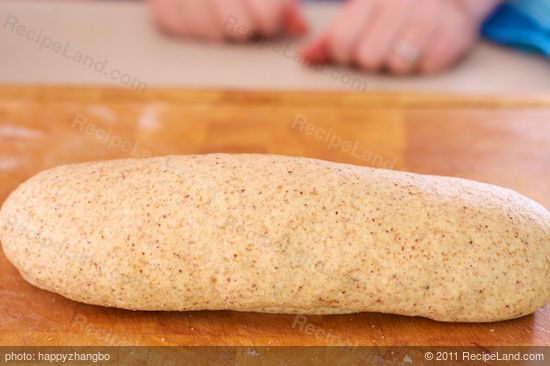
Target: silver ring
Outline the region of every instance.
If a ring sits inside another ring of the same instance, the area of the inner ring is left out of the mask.
[[[414,62],[419,59],[420,53],[419,49],[404,41],[400,41],[396,43],[395,43],[393,47],[393,51],[398,55],[404,59],[411,63],[415,63]]]

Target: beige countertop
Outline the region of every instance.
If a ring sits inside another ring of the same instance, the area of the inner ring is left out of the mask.
[[[293,58],[304,39],[293,41],[286,40],[256,44],[210,44],[173,39],[160,34],[151,23],[143,3],[138,1],[96,1],[8,0],[0,3],[0,84],[59,84],[128,85],[138,89],[159,86],[174,86],[196,88],[266,89],[409,90],[493,94],[533,94],[550,93],[550,63],[541,57],[514,52],[507,49],[481,42],[467,59],[447,73],[424,78],[414,77],[405,78],[371,74],[344,68],[308,69]],[[306,14],[312,26],[309,36],[329,21],[336,8],[335,4],[306,4]],[[93,63],[98,71],[88,65]]]

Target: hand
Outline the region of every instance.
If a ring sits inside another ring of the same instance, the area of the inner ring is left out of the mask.
[[[155,21],[162,29],[177,36],[188,37],[210,40],[246,40],[254,36],[273,36],[280,32],[285,32],[291,35],[302,35],[306,30],[307,26],[300,12],[298,0],[148,0],[149,7]]]
[[[316,63],[331,61],[342,64],[355,64],[364,69],[371,71],[377,71],[384,69],[396,74],[409,74],[414,72],[433,73],[447,68],[463,56],[474,44],[477,38],[480,23],[497,4],[499,0],[349,0],[341,11],[323,34],[305,47],[302,51],[305,61]]]

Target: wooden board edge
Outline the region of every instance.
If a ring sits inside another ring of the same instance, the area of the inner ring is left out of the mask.
[[[257,90],[203,89],[169,88],[153,88],[143,91],[115,87],[63,85],[56,86],[44,85],[1,85],[0,90],[0,100],[25,100],[39,102],[130,103],[142,103],[153,102],[183,104],[218,104],[275,105],[279,104],[303,106],[314,105],[326,105],[353,108],[379,107],[422,108],[436,109],[441,108],[488,108],[492,109],[507,108],[550,108],[550,93],[543,95],[519,95],[515,94],[479,95],[426,92],[389,91],[349,92],[342,91],[280,90],[275,91]]]

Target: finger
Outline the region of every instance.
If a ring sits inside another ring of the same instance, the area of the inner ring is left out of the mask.
[[[304,34],[308,31],[308,25],[302,13],[298,0],[287,0],[283,14],[283,29],[291,36],[300,36]]]
[[[222,24],[222,31],[225,37],[231,40],[240,41],[246,40],[253,36],[255,29],[255,23],[244,3],[240,0],[213,0],[213,5],[215,13],[218,19],[220,19]]]
[[[185,24],[188,28],[190,32],[194,37],[211,40],[218,40],[222,38],[223,34],[221,29],[215,16],[212,2],[208,0],[197,1],[195,0],[178,0],[180,4],[180,12],[184,19]]]
[[[444,70],[460,59],[466,52],[470,48],[470,44],[475,40],[475,37],[466,36],[465,34],[461,34],[458,38],[456,33],[449,32],[444,30],[439,34],[435,38],[432,45],[427,49],[419,67],[420,72],[426,74],[436,73]]]
[[[433,21],[440,11],[440,0],[424,0],[418,2],[414,9],[410,17],[393,43],[392,48],[385,62],[385,67],[394,74],[403,75],[415,72],[420,61],[420,56],[424,54],[429,44],[434,38],[437,22]],[[406,47],[410,47],[415,55],[409,55],[406,53]],[[404,47],[405,49],[399,48],[399,46]]]
[[[179,0],[150,0],[149,4],[153,18],[155,19],[162,30],[178,36],[185,36],[189,35],[189,31],[185,24],[185,21],[179,9]]]
[[[329,60],[328,43],[326,37],[321,36],[309,44],[302,48],[301,53],[301,57],[303,62],[307,64],[314,65],[322,64],[328,62]]]
[[[328,45],[328,51],[331,58],[335,61],[342,64],[348,64],[351,60],[354,48],[366,25],[373,14],[375,9],[375,2],[366,0],[354,0],[347,3],[329,27],[326,34]]]
[[[380,2],[371,23],[365,27],[354,53],[354,61],[364,68],[371,71],[375,71],[379,70],[390,51],[394,40],[403,26],[414,4],[413,0],[396,0],[392,1],[384,1]]]
[[[266,0],[245,0],[248,10],[255,21],[256,29],[259,33],[265,36],[272,36],[279,31],[284,8],[284,3],[280,1]]]
[[[480,2],[479,0],[460,0],[458,4],[459,6],[461,5],[468,14],[473,17],[476,22],[480,22],[484,20],[495,8],[500,2],[500,0],[485,0]]]
[[[164,23],[164,19],[162,17],[162,6],[164,5],[165,1],[166,0],[146,0],[145,4],[146,4],[147,9],[155,24],[156,24],[160,26]]]
[[[419,66],[420,72],[427,74],[442,71],[460,59],[472,45],[477,37],[477,28],[469,19],[462,17],[463,14],[452,12],[447,12],[448,15],[445,22],[441,23],[432,42],[427,47]]]

